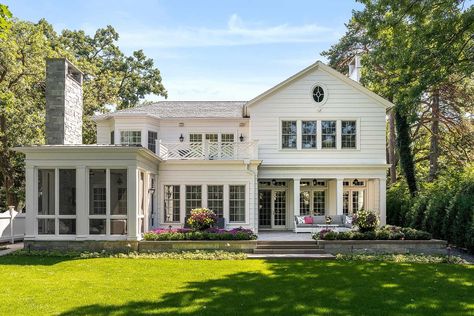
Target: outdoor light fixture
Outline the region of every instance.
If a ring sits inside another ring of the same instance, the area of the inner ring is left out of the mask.
[[[149,188],[148,191],[149,193],[153,195],[154,194],[156,189],[155,188],[154,186],[153,186]]]
[[[241,142],[245,141],[244,140],[244,137],[241,133],[240,137],[239,137]]]
[[[182,133],[179,138],[179,141],[182,142],[184,141],[184,137]]]
[[[317,184],[317,179],[313,179],[313,186],[316,186]]]
[[[358,179],[354,179],[353,184],[353,186],[356,186],[360,184]]]
[[[274,179],[271,180],[272,185],[276,186],[274,185],[276,185],[276,180]]]

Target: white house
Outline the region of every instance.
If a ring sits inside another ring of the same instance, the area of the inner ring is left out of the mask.
[[[239,102],[165,101],[102,115],[95,118],[97,125],[97,145],[81,145],[82,99],[82,73],[65,59],[54,59],[47,62],[47,145],[15,148],[26,155],[26,240],[139,240],[145,231],[158,227],[181,227],[192,208],[207,207],[223,217],[227,228],[242,226],[257,231],[265,229],[292,230],[294,214],[320,214],[325,215],[350,214],[362,208],[379,212],[381,223],[385,223],[386,162],[385,149],[386,111],[392,104],[354,81],[320,62],[315,63],[251,100]]]

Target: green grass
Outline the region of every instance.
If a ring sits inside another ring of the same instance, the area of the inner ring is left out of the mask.
[[[288,260],[274,261],[252,260],[183,260],[102,258],[73,260],[68,258],[8,256],[0,258],[0,288],[2,292],[0,307],[0,315],[265,315],[474,315],[474,266],[442,264],[388,263],[384,262]]]

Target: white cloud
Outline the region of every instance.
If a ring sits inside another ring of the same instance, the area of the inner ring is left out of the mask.
[[[330,41],[337,39],[340,34],[335,30],[315,24],[291,25],[287,23],[273,26],[265,26],[261,24],[245,23],[238,15],[233,14],[229,19],[226,27],[218,28],[194,27],[182,27],[174,29],[166,28],[161,28],[149,30],[125,31],[121,31],[120,41],[120,45],[126,47],[131,46],[167,48],[198,47],[221,46],[230,46],[260,44],[279,43],[310,43]]]

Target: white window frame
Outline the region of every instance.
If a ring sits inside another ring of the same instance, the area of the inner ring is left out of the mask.
[[[142,130],[132,129],[126,129],[124,130],[120,130],[119,132],[120,144],[123,145],[138,145],[142,146],[143,140],[143,132]],[[138,143],[131,143],[130,141],[130,137],[131,137],[130,133],[135,133],[135,132],[140,134],[140,142]],[[123,137],[122,134],[124,133],[129,133],[127,136],[127,141],[125,142],[122,141]],[[148,143],[148,138],[147,140],[147,145]]]

